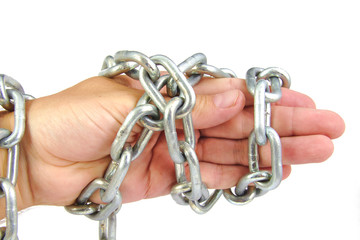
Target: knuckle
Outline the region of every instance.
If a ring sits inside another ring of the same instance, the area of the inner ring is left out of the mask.
[[[192,113],[192,117],[195,119],[196,119],[200,118],[203,114],[205,112],[208,110],[208,106],[209,106],[211,102],[210,100],[210,96],[200,95],[199,95],[196,100],[196,104],[194,109]]]
[[[241,89],[241,80],[237,78],[228,78],[227,82],[229,89]]]

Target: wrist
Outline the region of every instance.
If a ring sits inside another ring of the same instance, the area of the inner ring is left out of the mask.
[[[34,205],[33,200],[29,179],[28,180],[27,167],[26,152],[24,147],[26,143],[25,142],[25,136],[19,144],[19,151],[18,174],[17,181],[15,187],[16,196],[18,211],[29,207]],[[0,127],[12,131],[14,128],[14,112],[2,112],[0,116]],[[0,148],[0,177],[5,178],[7,177],[8,159],[8,149]],[[6,205],[4,197],[0,199],[0,219],[3,219],[5,216],[5,207]]]

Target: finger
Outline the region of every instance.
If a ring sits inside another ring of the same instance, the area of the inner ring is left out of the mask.
[[[345,126],[343,119],[337,114],[331,111],[325,110],[319,110],[308,108],[274,106],[272,109],[272,116],[271,123],[273,128],[277,131],[280,136],[290,136],[313,135],[319,134],[327,136],[332,139],[339,137],[344,132]],[[201,136],[212,137],[239,139],[248,137],[254,126],[253,108],[248,107],[233,118],[226,122],[218,126],[211,128],[201,130]]]
[[[194,108],[192,112],[193,123],[195,129],[200,129],[212,127],[218,125],[227,121],[235,116],[239,112],[243,109],[245,102],[245,98],[242,92],[236,89],[230,89],[227,91],[217,92],[213,94],[198,94],[196,97],[196,103]],[[116,78],[114,82],[124,85],[129,84],[133,84],[129,81],[136,81],[126,76],[121,75]],[[135,97],[140,98],[141,91],[136,91]],[[131,99],[133,101],[130,105],[136,104],[136,100],[133,96]],[[177,126],[181,127],[181,120],[177,120]],[[129,92],[130,91],[135,89],[127,88]],[[118,97],[123,97],[123,95],[115,95]],[[169,101],[169,97],[166,97],[166,101]],[[105,80],[112,81],[112,80],[104,78]]]
[[[215,94],[220,92],[224,92],[232,89],[236,89],[241,90],[244,94],[247,99],[251,96],[248,92],[246,86],[245,80],[237,78],[212,78],[204,77],[206,78],[202,78],[200,82],[194,86],[193,85],[194,91],[198,94]]]
[[[134,79],[130,77],[125,74],[122,74],[118,75],[111,78],[116,82],[126,86],[129,87],[141,90],[143,90],[143,88],[139,80]]]
[[[196,99],[196,103],[192,113],[193,124],[195,129],[199,129],[210,128],[226,122],[235,116],[243,109],[245,101],[244,96],[241,91],[237,90],[231,90],[213,95],[198,95]],[[178,120],[178,126],[182,127],[181,126],[181,120]]]
[[[321,135],[314,135],[310,136],[288,137],[281,138],[282,152],[282,163],[285,165],[312,163],[317,163],[322,162],[329,158],[333,152],[333,143],[328,137]],[[235,140],[212,138],[201,138],[197,146],[196,151],[200,161],[225,165],[233,165],[237,164],[239,165],[248,166],[248,140]],[[269,143],[266,146],[258,147],[259,159],[259,163],[261,167],[271,167],[271,151]]]
[[[230,188],[237,185],[238,181],[244,176],[249,173],[248,167],[246,167],[235,165],[224,165],[216,164],[205,162],[201,162],[200,165],[202,180],[207,186],[208,188],[213,189],[225,189]],[[287,178],[290,174],[291,170],[291,166],[283,166],[283,179]],[[266,170],[271,171],[271,169],[266,169],[266,168],[262,170]]]
[[[193,123],[195,129],[200,129],[212,127],[218,125],[227,121],[236,115],[244,106],[245,98],[242,92],[236,89],[220,89],[223,91],[217,91],[210,94],[198,94],[196,97],[196,103],[194,108],[192,112]],[[137,82],[126,76],[121,75],[115,78],[115,82],[132,87],[137,88],[140,86],[136,86]],[[181,120],[177,120],[177,127],[182,128]],[[170,97],[165,97],[168,102]],[[217,84],[222,85],[219,81]]]
[[[212,94],[220,92],[227,91],[231,89],[238,89],[243,92],[246,100],[246,106],[250,106],[253,105],[253,96],[247,91],[246,83],[244,79],[234,78],[203,78],[198,84],[194,86],[194,89],[197,94]],[[282,87],[282,98],[275,104],[277,105],[298,107],[315,108],[315,104],[313,100],[308,96],[304,94],[291,90]]]
[[[316,107],[315,102],[308,96],[302,93],[294,91],[290,89],[284,88],[282,88],[282,96],[280,100],[274,103],[274,105],[293,107],[313,108],[314,110]],[[253,106],[253,102],[252,100],[252,104]]]
[[[194,88],[196,94],[209,95],[209,94],[213,95],[218,93],[225,92],[231,90],[236,89],[240,90],[244,94],[246,101],[246,106],[250,106],[253,105],[253,96],[247,91],[246,83],[244,79],[234,78],[203,78]],[[304,94],[291,90],[282,87],[282,97],[279,101],[274,104],[278,105],[287,106],[315,108],[315,103],[311,98]],[[126,75],[119,75],[114,77],[115,81],[126,86],[134,88],[143,90],[140,81],[131,78]],[[166,92],[165,87],[161,91],[164,95]]]

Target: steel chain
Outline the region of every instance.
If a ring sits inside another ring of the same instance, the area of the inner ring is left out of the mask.
[[[206,55],[199,53],[195,54],[178,65],[164,55],[157,55],[149,57],[139,52],[130,51],[119,51],[113,56],[107,56],[104,61],[102,69],[99,75],[111,78],[120,74],[125,74],[140,81],[145,91],[144,95],[140,98],[136,106],[129,114],[120,128],[112,144],[110,155],[112,159],[103,178],[94,179],[81,193],[74,204],[64,207],[69,213],[80,215],[85,215],[91,219],[99,221],[99,240],[116,240],[116,215],[122,204],[122,197],[119,189],[126,175],[132,161],[136,159],[143,151],[155,131],[164,131],[170,155],[175,165],[175,174],[177,182],[171,189],[171,196],[178,204],[189,205],[196,213],[203,214],[210,210],[222,194],[230,202],[237,205],[245,204],[275,188],[280,184],[282,177],[281,145],[279,136],[270,124],[271,114],[271,103],[278,101],[281,97],[281,87],[290,87],[290,77],[284,70],[277,68],[251,68],[246,75],[246,83],[249,91],[254,97],[254,128],[249,137],[248,153],[249,173],[240,179],[234,189],[216,189],[210,194],[208,189],[201,179],[200,166],[195,150],[196,141],[191,113],[195,105],[196,96],[192,86],[198,83],[203,76],[218,78],[236,78],[236,74],[231,70],[224,68],[217,68],[207,64]],[[14,111],[15,119],[14,130],[0,129],[0,147],[8,149],[8,169],[6,178],[0,178],[0,197],[6,197],[6,214],[7,228],[0,231],[0,239],[17,239],[17,214],[15,190],[19,155],[19,143],[24,133],[25,127],[25,100],[33,98],[25,94],[20,84],[8,76],[0,75],[0,106],[9,111]],[[272,172],[260,170],[259,163],[258,146],[263,146],[268,142],[270,143]],[[142,133],[133,147],[126,142],[132,130],[137,123],[143,127]],[[176,119],[181,119],[183,124],[184,140],[179,140],[175,123]],[[100,190],[100,198],[105,204],[96,204],[88,201],[96,190]],[[170,100],[166,102],[160,90],[165,87]],[[158,66],[164,67],[169,74],[161,76]],[[190,174],[188,179],[184,172],[188,166]]]
[[[254,198],[278,187],[282,179],[282,154],[280,138],[276,131],[270,126],[271,114],[271,103],[275,102],[281,99],[281,87],[289,88],[291,84],[289,75],[283,70],[279,68],[250,68],[246,75],[246,81],[248,90],[254,97],[254,128],[248,139],[248,161],[250,173],[241,178],[235,188],[234,192],[230,189],[224,190],[224,197],[230,202],[236,205],[242,205],[251,202]],[[271,165],[272,169],[271,173],[267,171],[261,171],[259,167],[259,161],[258,146],[263,146],[268,142],[270,143],[271,155]]]
[[[200,53],[192,56],[177,66],[168,58],[162,55],[156,55],[149,58],[141,53],[133,51],[121,51],[112,56],[106,56],[100,76],[113,77],[120,74],[126,74],[135,79],[139,80],[145,91],[144,95],[139,100],[136,107],[127,117],[124,123],[120,128],[112,146],[111,153],[112,160],[102,181],[109,182],[102,187],[101,195],[102,201],[112,203],[129,167],[131,161],[137,158],[146,146],[154,131],[164,131],[170,155],[174,163],[177,183],[171,190],[171,196],[178,204],[189,205],[196,212],[200,214],[207,213],[223,193],[227,200],[235,204],[244,204],[278,186],[282,177],[281,152],[280,140],[276,132],[270,127],[271,107],[270,103],[277,101],[281,98],[281,86],[290,87],[290,79],[286,72],[277,68],[262,69],[258,68],[250,69],[247,74],[247,84],[249,92],[254,95],[254,101],[255,129],[249,137],[249,165],[250,173],[242,178],[237,185],[234,194],[231,189],[225,190],[217,189],[211,195],[201,178],[199,162],[195,152],[195,136],[191,116],[191,112],[195,104],[195,94],[191,86],[197,84],[204,75],[216,78],[225,78],[236,77],[235,72],[224,68],[220,69],[207,64],[206,56]],[[116,239],[116,214],[122,202],[113,212],[108,211],[100,216],[100,239]],[[269,140],[271,146],[272,164],[272,172],[259,170],[257,145],[264,145]],[[103,205],[98,206],[95,211],[90,211],[94,204],[87,201],[91,193],[85,199],[86,201],[79,201],[74,205],[67,207],[68,211],[78,214],[90,215],[97,214],[105,209]],[[141,135],[134,146],[125,146],[126,141],[132,129],[137,122],[144,127]],[[176,119],[181,119],[184,127],[184,142],[178,139],[175,122]],[[165,85],[167,94],[171,98],[167,103],[160,91]],[[165,68],[168,74],[161,76],[158,67],[159,65]],[[191,176],[187,179],[185,172],[187,165]],[[163,118],[159,119],[162,113]]]
[[[5,197],[6,203],[6,228],[0,228],[0,239],[10,240],[14,240],[18,239],[17,235],[18,229],[18,221],[17,204],[15,190],[15,186],[17,181],[19,161],[19,144],[24,134],[25,128],[25,100],[32,99],[33,97],[25,93],[21,85],[14,79],[6,75],[0,74],[0,104],[6,111],[14,112],[14,127],[13,131],[7,130],[9,129],[0,128],[0,147],[3,148],[8,149],[7,166],[7,173],[6,177],[0,177],[0,198]]]

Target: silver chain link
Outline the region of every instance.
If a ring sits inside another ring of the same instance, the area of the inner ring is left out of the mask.
[[[0,147],[3,148],[8,149],[7,170],[7,177],[0,177],[0,198],[5,197],[6,203],[5,213],[6,219],[6,228],[0,228],[0,239],[10,240],[14,240],[18,239],[17,235],[18,229],[18,221],[17,204],[15,190],[15,186],[17,181],[19,161],[19,144],[25,132],[25,100],[32,99],[33,97],[24,93],[22,86],[14,79],[6,75],[0,74],[0,105],[6,110],[14,112],[14,128],[12,132],[8,129],[0,128]]]
[[[270,126],[271,114],[271,103],[275,102],[281,99],[281,87],[290,87],[291,83],[289,75],[283,70],[279,68],[269,68],[265,69],[259,68],[250,68],[246,75],[246,81],[248,90],[254,97],[254,128],[248,139],[248,160],[250,173],[241,178],[235,188],[234,192],[230,189],[224,190],[224,197],[231,203],[238,205],[242,205],[251,202],[254,198],[278,187],[282,179],[282,154],[280,138],[276,131]],[[259,161],[258,146],[263,146],[269,141],[270,145],[271,153],[271,164],[272,170],[271,172],[259,170]]]
[[[150,139],[154,131],[164,131],[170,155],[174,163],[177,183],[171,190],[171,196],[178,204],[189,205],[196,213],[203,214],[211,209],[222,194],[233,204],[243,204],[279,186],[282,176],[281,149],[280,139],[275,130],[270,127],[271,109],[270,103],[277,101],[281,98],[281,86],[290,87],[290,78],[286,72],[278,68],[270,68],[266,69],[256,68],[250,69],[247,74],[247,84],[249,92],[254,96],[254,115],[255,127],[249,138],[249,168],[250,172],[239,181],[233,194],[231,189],[222,190],[218,189],[211,194],[201,178],[199,161],[195,152],[195,135],[191,116],[191,112],[195,104],[195,94],[192,88],[205,75],[216,78],[235,78],[236,74],[232,71],[224,68],[220,69],[207,64],[206,56],[200,53],[195,54],[176,66],[170,59],[162,55],[148,57],[141,53],[133,51],[119,51],[114,56],[109,56],[105,58],[100,76],[113,77],[120,74],[126,74],[135,79],[139,80],[145,91],[144,95],[139,100],[135,109],[128,115],[120,129],[112,145],[111,152],[112,160],[105,175],[101,195],[102,201],[112,204],[132,160],[136,159],[141,153]],[[121,205],[113,211],[106,211],[101,218],[96,217],[100,222],[100,239],[116,239],[116,214]],[[91,195],[92,191],[86,197],[82,199],[82,194],[75,205],[68,206],[67,210],[76,214],[93,215],[105,210],[106,206],[100,205],[95,212],[89,210],[94,204],[87,201]],[[258,145],[263,146],[269,141],[271,146],[272,172],[259,170]],[[136,122],[144,127],[141,135],[134,147],[124,145]],[[184,142],[178,139],[175,120],[181,118],[184,128]],[[165,85],[168,96],[171,98],[167,103],[160,91]],[[158,66],[164,67],[169,74],[160,76]],[[185,169],[187,165],[190,173],[189,180],[186,176]],[[159,119],[161,113],[163,118]]]
[[[69,212],[78,215],[84,215],[99,222],[99,240],[116,240],[116,216],[122,205],[122,196],[119,189],[126,175],[132,161],[136,159],[143,151],[155,131],[164,131],[170,155],[175,165],[175,174],[177,182],[171,189],[171,196],[178,204],[190,206],[196,213],[203,214],[210,210],[222,194],[230,202],[237,205],[245,204],[275,188],[280,184],[282,177],[282,163],[280,138],[270,124],[271,114],[271,103],[278,101],[281,97],[281,87],[290,87],[290,77],[284,70],[277,68],[251,68],[246,75],[246,83],[249,91],[254,97],[254,129],[251,133],[248,140],[248,149],[249,173],[240,179],[234,190],[230,189],[216,189],[211,194],[201,178],[199,161],[195,152],[196,142],[191,113],[195,105],[196,97],[192,86],[198,83],[203,76],[218,78],[236,78],[236,74],[231,70],[224,68],[217,68],[207,64],[206,56],[201,53],[195,54],[178,65],[166,56],[160,55],[149,57],[139,52],[133,51],[119,51],[113,56],[107,56],[104,61],[102,69],[99,75],[111,78],[120,74],[125,74],[135,79],[139,80],[145,91],[144,95],[140,98],[135,108],[131,111],[118,131],[111,147],[110,155],[112,159],[103,178],[94,179],[81,193],[74,204],[64,208]],[[8,149],[8,169],[6,178],[0,178],[0,197],[6,197],[6,214],[7,228],[0,231],[0,239],[17,239],[17,214],[15,188],[18,169],[19,149],[19,143],[24,133],[25,127],[25,100],[32,97],[25,94],[20,84],[8,76],[0,75],[0,106],[9,111],[14,111],[15,119],[14,130],[0,129],[0,147]],[[270,143],[272,172],[260,170],[259,161],[258,146],[263,146],[268,142]],[[126,142],[132,130],[137,123],[144,127],[136,144],[132,146]],[[178,139],[175,123],[176,119],[181,119],[184,127],[184,142]],[[89,201],[90,197],[99,188],[100,198],[105,204],[96,204]],[[165,85],[168,96],[171,98],[167,103],[160,91]],[[165,68],[168,74],[161,76],[158,66]],[[190,173],[188,179],[184,171],[187,165]]]

